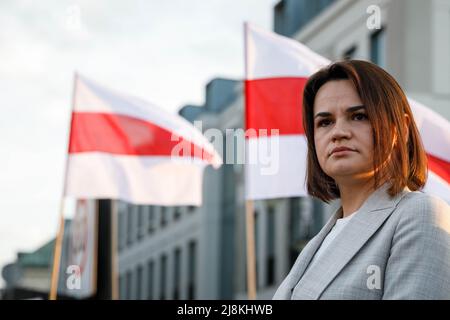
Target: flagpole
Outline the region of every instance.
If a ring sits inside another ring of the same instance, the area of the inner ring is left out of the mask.
[[[253,200],[246,200],[246,231],[247,275],[247,294],[249,300],[255,300],[257,295],[256,286],[256,269],[255,238],[254,205]],[[248,79],[248,65],[247,61],[248,39],[248,23],[244,21],[244,58],[245,76],[245,80]],[[245,99],[247,99],[246,91],[244,88],[245,94]],[[244,86],[246,86],[246,81],[244,81]],[[244,128],[246,125],[244,122]],[[248,152],[246,149],[246,154]],[[248,161],[248,156],[246,158]],[[246,111],[244,114],[246,115]]]
[[[49,294],[49,300],[57,300],[57,291],[60,266],[62,250],[62,246],[64,230],[64,209],[66,189],[67,178],[68,170],[68,153],[67,155],[64,171],[63,182],[63,190],[62,195],[60,200],[59,221],[59,226],[55,242],[52,270],[50,291]],[[77,74],[75,71],[73,83],[72,102],[72,112],[75,104],[75,98],[77,78]],[[70,134],[72,118],[72,113],[71,111],[69,126],[69,141],[70,139]],[[69,148],[70,140],[68,143],[68,150]]]
[[[59,273],[61,256],[62,248],[62,244],[64,229],[64,197],[62,197],[60,202],[59,221],[59,227],[55,242],[55,245],[53,257],[52,273],[51,280],[51,286],[49,296],[49,300],[56,300],[57,296],[57,290]]]
[[[247,290],[249,300],[256,300],[256,275],[255,242],[254,215],[254,211],[253,200],[246,200],[246,232],[247,254]]]

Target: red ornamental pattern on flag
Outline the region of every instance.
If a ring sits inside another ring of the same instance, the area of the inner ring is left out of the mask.
[[[267,164],[246,162],[246,198],[254,200],[308,195],[305,184],[307,145],[302,124],[302,93],[308,77],[321,68],[328,65],[330,61],[314,52],[299,42],[261,29],[246,23],[245,28],[246,67],[245,96],[246,130],[253,129],[258,133],[247,136],[246,143],[247,159],[256,153],[270,153],[271,161],[277,163],[278,170],[271,174],[264,174],[264,168]],[[450,203],[450,122],[429,108],[409,98],[410,105],[428,157],[429,172],[424,191],[442,198]],[[268,151],[269,140],[277,140],[278,150]],[[278,129],[279,136],[270,133],[272,129]],[[264,129],[268,129],[267,134],[259,135]]]
[[[213,147],[196,127],[180,116],[170,114],[147,102],[103,87],[83,76],[77,75],[75,79],[74,105],[72,115],[65,195],[80,198],[102,198],[119,199],[138,204],[171,205],[201,205],[202,196],[202,178],[204,167],[210,164],[217,168],[222,164],[222,159]]]

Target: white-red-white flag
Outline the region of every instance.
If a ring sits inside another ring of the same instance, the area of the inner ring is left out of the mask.
[[[435,195],[445,200],[450,204],[450,122],[436,112],[411,98],[408,98],[416,124],[420,133],[425,150],[427,154],[428,166],[428,177],[427,182],[424,188],[425,192]]]
[[[80,198],[100,198],[119,199],[138,204],[171,205],[200,205],[202,200],[202,177],[205,166],[210,164],[217,168],[222,164],[222,159],[200,131],[182,117],[168,113],[148,102],[107,89],[79,74],[75,79],[74,103],[72,116],[65,195]]]
[[[303,88],[309,76],[322,67],[328,65],[329,61],[316,54],[306,47],[291,39],[268,32],[246,23],[245,32],[246,51],[245,116],[246,130],[253,130],[253,134],[246,134],[246,199],[264,199],[300,196],[307,195],[305,182],[307,146],[306,137],[303,129],[301,109]],[[252,159],[256,153],[258,159]]]
[[[246,55],[246,85],[245,89],[246,101],[246,128],[256,130],[253,134],[247,135],[246,144],[247,151],[246,170],[246,199],[264,199],[307,195],[305,179],[307,147],[302,122],[302,93],[308,77],[331,62],[319,55],[295,40],[246,24],[245,29]],[[428,180],[424,190],[450,202],[450,123],[444,118],[416,101],[409,99],[414,117],[421,135],[428,156],[429,170]],[[269,155],[265,161],[251,161],[252,154],[261,154],[261,152]],[[268,174],[266,168],[271,161],[279,168]],[[278,152],[267,151],[271,140],[279,141],[273,144],[272,149],[278,149]],[[279,136],[271,135],[270,129],[278,129]]]

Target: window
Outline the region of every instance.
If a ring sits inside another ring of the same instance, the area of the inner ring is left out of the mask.
[[[167,208],[163,206],[163,207],[160,208],[160,224],[162,228],[166,226],[167,222]]]
[[[127,224],[127,244],[128,246],[132,244],[133,242],[133,211],[131,206],[129,205],[126,206]]]
[[[193,240],[189,242],[188,249],[188,260],[189,258],[188,267],[188,295],[187,295],[189,300],[193,300],[195,297],[195,285],[196,263],[196,242]]]
[[[180,284],[181,264],[181,252],[180,248],[176,248],[174,252],[174,288],[173,299],[177,300],[180,299]]]
[[[152,300],[153,299],[154,283],[154,261],[152,260],[151,259],[148,263],[148,279],[147,286],[148,284],[147,293],[147,298],[148,300]]]
[[[141,265],[140,264],[137,268],[136,272],[137,276],[136,291],[136,298],[137,300],[141,300],[143,297],[143,293],[142,295],[143,289],[143,269]]]
[[[118,213],[118,239],[119,251],[122,251],[126,243],[126,212],[121,201],[118,201],[117,204],[119,208]]]
[[[178,220],[181,216],[181,207],[177,206],[175,207],[174,208],[174,220]]]
[[[188,213],[193,213],[194,212],[196,207],[191,205],[189,206],[188,207]]]
[[[274,8],[274,31],[280,34],[285,35],[287,34],[285,25],[286,20],[285,15],[285,1],[283,0],[277,3]]]
[[[126,278],[123,274],[119,276],[119,296],[120,300],[122,300],[126,299],[126,293],[127,295],[126,288]]]
[[[132,275],[131,271],[128,271],[126,274],[126,295],[125,299],[126,299],[130,300],[132,297]]]
[[[160,268],[160,300],[165,300],[166,298],[165,294],[166,286],[166,280],[167,262],[167,258],[165,254],[164,253],[161,257]]]
[[[144,214],[145,214],[144,210],[144,206],[138,205],[140,206],[136,206],[137,214],[137,220],[138,225],[137,226],[138,230],[137,235],[138,240],[142,239],[144,235]]]
[[[268,215],[267,220],[268,218],[267,229],[268,240],[267,247],[268,245],[267,252],[267,263],[266,267],[267,277],[266,282],[267,286],[272,286],[275,282],[275,210],[273,206],[268,206]]]
[[[152,206],[149,206],[148,209],[148,233],[151,234],[155,231],[155,214],[154,209],[156,209]]]
[[[303,248],[306,244],[308,240],[304,233],[305,229],[301,221],[301,198],[296,197],[290,199],[290,232],[289,259],[289,265],[292,267],[299,254]]]
[[[386,63],[385,59],[386,47],[385,30],[386,29],[382,28],[374,32],[370,37],[370,58],[372,62],[385,69]]]
[[[322,227],[322,205],[320,200],[317,200],[307,197],[290,198],[290,235],[289,239],[290,243],[289,245],[290,265],[293,265],[299,254],[310,240],[312,238],[318,233]]]

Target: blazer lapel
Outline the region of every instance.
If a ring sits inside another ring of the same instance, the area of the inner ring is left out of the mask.
[[[342,213],[342,208],[338,209],[325,228],[321,232],[321,236],[314,245],[305,257],[307,261],[299,266],[299,290],[305,293],[310,299],[318,299],[322,293],[330,283],[349,262],[352,258],[379,228],[390,215],[399,201],[406,194],[405,190],[391,200],[386,192],[388,185],[384,185],[374,192],[370,196],[344,229],[314,265],[305,272],[306,268],[314,254],[331,228],[334,226],[336,219],[340,217]]]
[[[299,262],[296,268],[292,268],[296,271],[293,275],[293,280],[295,280],[294,286],[303,275],[307,267],[326,236],[335,224],[336,220],[342,216],[342,209],[338,209],[332,216],[325,225],[316,236],[312,238],[305,248],[302,250],[302,254],[299,258]]]
[[[342,216],[342,210],[340,209],[336,211],[317,235],[311,239],[301,252],[293,266],[290,272],[279,288],[275,294],[274,299],[290,299],[294,288],[305,271],[315,253],[328,233],[334,225],[337,219]]]

